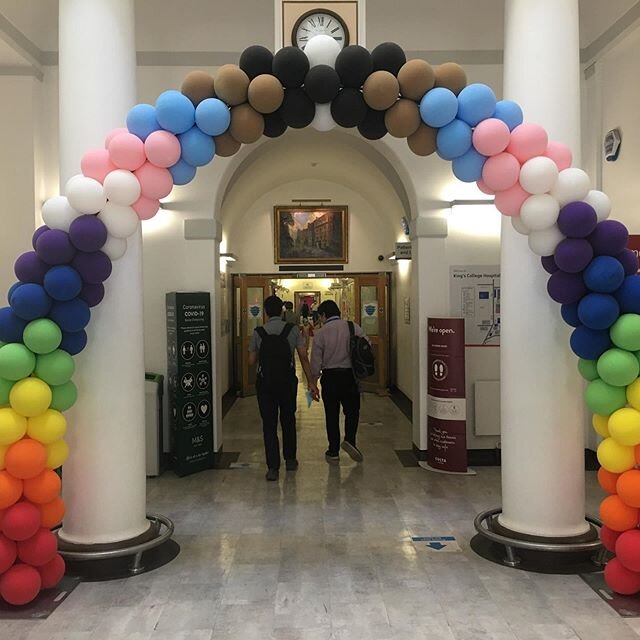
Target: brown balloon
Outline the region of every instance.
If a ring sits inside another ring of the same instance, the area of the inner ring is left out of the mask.
[[[407,138],[407,142],[409,147],[414,154],[421,156],[427,156],[433,154],[436,150],[436,141],[437,129],[428,126],[422,123],[414,133]]]
[[[402,98],[386,111],[385,116],[385,125],[389,133],[393,136],[399,138],[405,138],[415,133],[421,122],[418,105],[412,100]]]
[[[401,68],[398,74],[398,79],[401,95],[406,98],[416,101],[420,100],[426,92],[433,88],[435,80],[435,73],[431,65],[426,61],[419,59],[413,59],[406,62]]]
[[[215,77],[215,87],[217,96],[226,103],[231,106],[238,105],[246,102],[249,83],[249,79],[246,73],[240,69],[237,65],[229,64],[221,66]]]
[[[231,110],[231,119],[229,131],[234,139],[244,144],[250,144],[256,142],[262,135],[264,131],[264,117],[254,109],[247,103],[233,107]]]
[[[454,94],[458,95],[467,84],[467,78],[464,69],[456,63],[450,63],[452,62],[440,65],[435,68],[435,87],[443,87],[451,90]]]
[[[264,114],[274,113],[282,104],[284,96],[284,90],[280,82],[276,77],[269,74],[261,74],[254,78],[250,83],[248,89],[248,102],[257,112]]]
[[[389,108],[396,102],[399,92],[399,86],[397,78],[388,71],[380,70],[374,72],[367,77],[363,86],[363,97],[368,106],[373,109],[381,111]]]
[[[195,70],[190,72],[185,78],[181,87],[181,92],[190,99],[192,103],[196,106],[205,99],[215,97],[214,82],[214,78],[207,72],[199,70]]]
[[[215,155],[222,157],[229,157],[238,152],[242,145],[231,136],[229,132],[225,132],[224,134],[214,137],[215,147]]]

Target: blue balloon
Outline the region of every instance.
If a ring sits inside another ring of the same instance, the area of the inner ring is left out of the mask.
[[[621,313],[640,313],[640,276],[636,275],[631,275],[626,278],[618,290],[614,294],[620,306]]]
[[[0,342],[9,343],[18,342],[22,342],[23,331],[27,325],[26,321],[18,317],[10,307],[0,308]]]
[[[15,314],[24,320],[30,321],[47,316],[51,307],[52,302],[49,296],[41,285],[32,283],[26,283],[16,289],[13,293],[10,300],[10,304]]]
[[[190,100],[184,95],[178,91],[174,90],[170,90],[162,93],[156,101],[156,118],[161,127],[175,134],[180,134],[189,130],[195,124],[195,108]]]
[[[176,164],[168,168],[173,178],[174,185],[184,185],[190,182],[196,176],[196,167],[189,164],[183,160],[181,160]]]
[[[70,266],[57,266],[50,269],[45,276],[44,281],[44,287],[47,292],[54,300],[61,301],[66,301],[71,300],[80,294],[83,285],[82,280],[78,272]]]
[[[155,107],[149,104],[141,103],[133,107],[128,113],[126,117],[126,124],[129,131],[144,141],[152,132],[162,129],[157,120]]]
[[[201,131],[198,127],[194,126],[188,131],[178,136],[181,147],[181,159],[195,167],[207,165],[213,159],[215,152],[215,144],[213,138],[209,135]]]
[[[420,115],[424,123],[431,127],[438,128],[442,127],[453,121],[456,116],[458,108],[458,102],[455,94],[448,89],[441,87],[437,87],[427,92],[420,101]]]
[[[475,182],[482,178],[482,170],[487,159],[486,156],[481,155],[473,148],[472,148],[460,157],[454,159],[452,163],[452,169],[455,176],[460,180],[464,182]]]
[[[496,106],[496,97],[492,89],[484,84],[477,83],[468,85],[458,94],[458,110],[457,117],[471,126],[475,126],[484,120],[493,116]]]
[[[615,298],[611,295],[600,293],[589,293],[581,299],[578,305],[578,317],[582,324],[591,329],[596,330],[605,330],[612,326],[620,315],[620,311],[618,303]]]
[[[85,330],[74,332],[63,332],[62,339],[59,349],[63,350],[73,356],[78,354],[86,347],[88,339]]]
[[[461,120],[455,118],[453,121],[439,130],[436,136],[437,153],[442,158],[446,160],[452,160],[461,156],[471,149],[472,143],[472,130],[470,126]]]
[[[228,106],[223,102],[216,98],[207,98],[198,104],[195,111],[195,122],[199,129],[210,136],[217,136],[223,134],[229,127],[231,118]]]
[[[600,293],[610,293],[618,289],[622,284],[625,278],[623,265],[617,259],[610,256],[598,256],[592,260],[585,270],[583,274],[585,285],[592,291]]]
[[[501,120],[506,123],[510,130],[514,129],[518,126],[523,123],[523,113],[521,107],[515,102],[508,100],[501,100],[496,103],[493,117]]]
[[[90,309],[87,303],[80,298],[76,298],[65,302],[58,302],[54,303],[49,316],[60,328],[64,332],[78,332],[84,329],[89,323],[91,315]]]
[[[17,282],[12,285],[8,291],[7,296],[7,300],[10,304],[10,300],[13,293],[17,288],[23,284],[22,282]]]
[[[567,304],[561,304],[561,315],[565,323],[573,327],[579,327],[581,324],[578,314],[578,303],[571,303]]]
[[[579,326],[573,331],[570,338],[570,345],[572,350],[578,357],[590,360],[596,360],[607,350],[611,347],[611,342],[608,330],[597,331],[584,326]]]

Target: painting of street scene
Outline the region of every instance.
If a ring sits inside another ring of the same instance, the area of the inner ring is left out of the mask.
[[[275,248],[275,264],[293,263],[306,264],[348,263],[348,213],[347,206],[312,207],[304,206],[275,206],[274,210]]]

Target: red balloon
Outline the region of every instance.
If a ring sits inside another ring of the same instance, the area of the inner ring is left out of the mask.
[[[16,564],[0,577],[0,595],[7,603],[17,606],[26,604],[35,599],[39,592],[41,587],[41,580],[39,572],[33,567],[23,564]]]
[[[58,554],[56,554],[51,561],[38,568],[42,581],[42,588],[47,589],[55,587],[60,581],[64,575],[65,571],[65,563],[62,557]]]
[[[57,541],[54,535],[48,529],[40,528],[36,534],[27,540],[18,543],[18,558],[23,562],[34,567],[39,567],[44,565],[51,561],[57,552]]]
[[[8,508],[5,513],[2,523],[2,532],[10,539],[16,541],[22,541],[32,537],[38,530],[41,524],[41,514],[39,509],[34,505],[27,502],[19,502]]]
[[[640,573],[632,571],[624,567],[617,558],[614,558],[607,563],[604,572],[605,580],[608,586],[615,592],[624,595],[633,595],[640,592]]]
[[[603,525],[600,531],[600,538],[603,545],[608,551],[615,553],[615,547],[617,539],[621,535],[620,532],[615,531]]]
[[[16,543],[0,533],[0,574],[2,574],[10,568],[15,563],[17,556],[17,548]]]
[[[640,572],[640,530],[637,529],[624,532],[619,536],[615,546],[615,551],[617,558],[626,569],[636,572]]]

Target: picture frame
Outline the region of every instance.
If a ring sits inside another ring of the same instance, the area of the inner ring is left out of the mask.
[[[324,206],[276,205],[274,209],[274,263],[279,264],[318,265],[323,264],[348,264],[349,228],[348,207],[344,205],[328,205]]]

